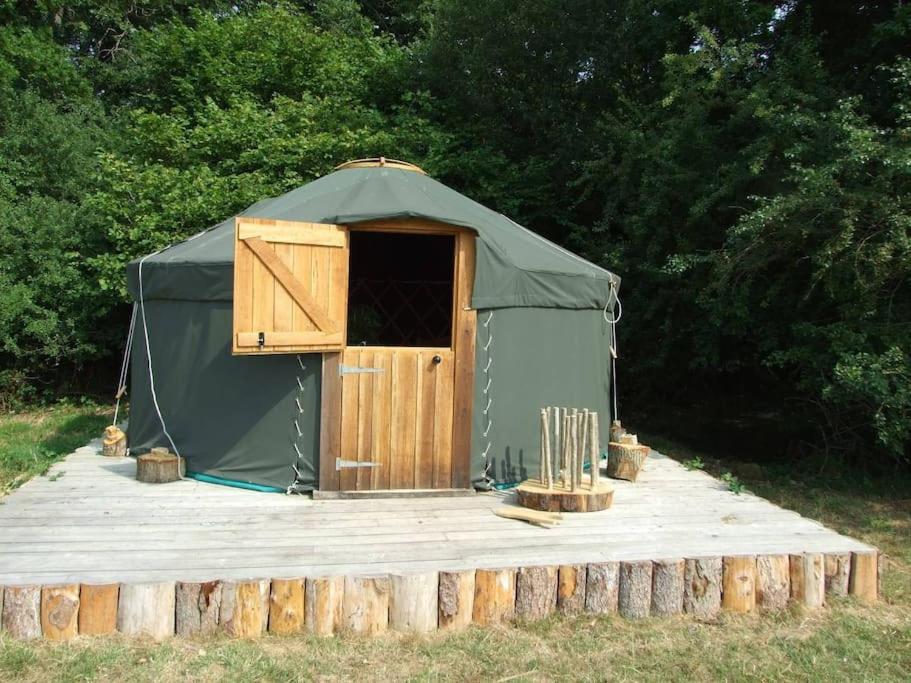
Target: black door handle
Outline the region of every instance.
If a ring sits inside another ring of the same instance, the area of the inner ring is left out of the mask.
[[[433,359],[432,360],[434,364],[440,364],[442,361],[442,357],[439,355],[434,355]]]

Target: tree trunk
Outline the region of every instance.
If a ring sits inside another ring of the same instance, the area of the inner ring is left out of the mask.
[[[481,625],[511,621],[515,615],[516,581],[516,569],[480,569],[475,572],[475,589],[473,605],[473,619],[474,623]]]
[[[387,631],[389,620],[389,606],[390,582],[387,576],[377,577],[345,577],[343,607],[345,628],[355,633],[369,635],[375,635]]]
[[[475,570],[465,570],[467,571],[440,572],[439,597],[439,628],[443,630],[457,630],[467,627],[472,621],[475,586]]]
[[[573,615],[582,613],[585,607],[586,565],[563,565],[559,567],[558,578],[557,608],[560,613],[566,615]]]
[[[556,566],[534,566],[520,568],[517,573],[516,582],[516,618],[530,621],[544,618],[554,612],[557,599],[557,583],[558,571]]]
[[[698,618],[707,620],[716,618],[721,608],[722,562],[720,556],[711,558],[687,559],[685,563],[684,588],[684,611]]]
[[[218,630],[222,598],[222,583],[218,581],[200,583],[178,582],[176,588],[176,631],[179,636],[190,636],[200,634],[211,634]]]
[[[654,562],[653,571],[651,614],[657,616],[669,616],[682,613],[685,575],[685,564],[683,558],[673,560],[662,560]]]
[[[392,629],[399,632],[424,633],[436,630],[438,624],[439,604],[439,576],[437,572],[427,572],[418,574],[394,575],[390,577],[391,590],[389,606],[389,624]]]
[[[585,610],[590,613],[599,614],[616,613],[618,608],[620,562],[606,562],[602,563],[588,564],[586,571],[586,587]]]
[[[305,588],[306,592],[305,601],[305,624],[308,632],[321,636],[330,636],[342,627],[343,619],[344,577],[338,576],[329,577],[307,578]]]
[[[305,584],[304,579],[273,579],[271,585],[271,592],[268,627],[270,632],[283,635],[298,633],[303,630],[305,621]]]
[[[18,586],[16,587],[6,587],[4,593],[2,620],[3,629],[14,638],[25,640],[41,637],[41,590],[39,586]]]
[[[58,586],[47,586],[42,589],[41,596],[41,624],[44,637],[49,640],[57,641],[73,639],[78,633],[78,615],[80,607],[79,592],[79,583]]]
[[[643,618],[649,616],[651,605],[651,596],[653,567],[651,561],[636,561],[632,562],[620,562],[620,579],[618,599],[618,608],[621,615],[627,618]]]
[[[724,609],[742,613],[749,612],[755,609],[756,603],[756,556],[734,556],[724,558],[723,569],[722,604]]]
[[[99,635],[112,633],[117,630],[117,616],[120,585],[115,584],[96,585],[82,584],[80,591],[80,606],[78,618],[79,635]]]
[[[757,604],[764,609],[779,610],[786,608],[790,597],[790,580],[789,557],[785,555],[764,555],[757,557]]]
[[[159,640],[175,635],[175,597],[176,587],[175,582],[157,582],[155,583],[123,584],[120,589],[117,620],[118,630],[127,636],[145,636]]]

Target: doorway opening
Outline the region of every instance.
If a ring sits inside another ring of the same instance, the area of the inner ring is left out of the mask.
[[[351,229],[349,245],[350,249],[347,334],[348,346],[432,347],[450,348],[452,344],[455,238],[451,235],[439,235],[362,231]]]

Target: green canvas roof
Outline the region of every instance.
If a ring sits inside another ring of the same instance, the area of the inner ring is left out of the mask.
[[[610,295],[610,282],[619,287],[619,278],[423,174],[395,168],[377,167],[341,169],[281,196],[262,200],[248,208],[239,215],[271,219],[346,224],[379,219],[422,218],[470,228],[479,234],[472,305],[478,309],[514,307],[545,307],[579,309],[604,307]],[[146,259],[143,265],[143,296],[147,299],[222,301],[232,300],[234,232],[233,217],[211,229]],[[128,283],[133,298],[138,298],[138,259],[128,265]]]

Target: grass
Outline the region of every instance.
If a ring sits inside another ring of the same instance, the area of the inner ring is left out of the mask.
[[[834,600],[824,609],[813,613],[796,606],[780,614],[724,615],[712,622],[700,622],[687,617],[632,622],[616,617],[555,617],[542,622],[419,637],[391,634],[371,640],[348,635],[324,641],[306,636],[283,637],[267,636],[254,642],[232,640],[222,636],[151,643],[117,637],[81,638],[66,644],[18,643],[0,634],[0,680],[39,681],[174,681],[410,680],[421,681],[680,680],[847,680],[906,681],[911,665],[911,499],[900,483],[869,483],[853,487],[847,482],[819,482],[811,476],[782,475],[772,472],[760,478],[737,474],[750,490],[881,548],[888,556],[881,603],[867,607],[850,599]],[[711,473],[726,471],[731,465],[653,437],[642,439],[681,460],[698,456]]]
[[[57,460],[94,438],[99,437],[111,418],[111,409],[91,404],[83,405],[62,403],[52,407],[21,413],[0,414],[0,496],[17,487],[34,476],[41,475]]]

